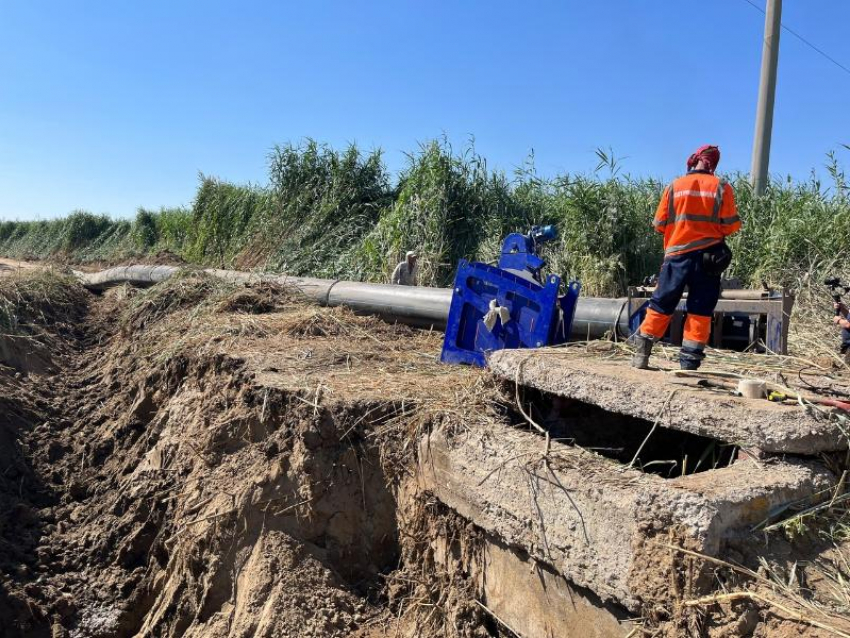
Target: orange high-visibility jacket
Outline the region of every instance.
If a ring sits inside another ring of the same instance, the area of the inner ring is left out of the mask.
[[[732,187],[712,174],[701,171],[692,171],[676,180],[665,189],[655,214],[654,226],[657,231],[664,234],[664,244],[665,258],[708,247],[721,242],[723,238],[737,232],[742,225],[738,216]]]

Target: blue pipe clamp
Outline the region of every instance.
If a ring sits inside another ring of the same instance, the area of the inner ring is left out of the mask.
[[[441,359],[444,363],[462,363],[485,367],[487,353],[506,348],[532,348],[563,343],[568,340],[581,285],[574,280],[566,286],[565,295],[560,295],[561,278],[556,275],[543,276],[541,272],[546,263],[538,254],[540,245],[555,238],[555,227],[533,227],[529,234],[513,233],[504,240],[498,267],[478,262],[461,261],[456,274]]]

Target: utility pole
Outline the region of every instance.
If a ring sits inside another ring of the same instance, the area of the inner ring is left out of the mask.
[[[751,175],[755,196],[762,195],[767,184],[772,130],[781,25],[782,0],[767,0],[761,71],[753,150]]]

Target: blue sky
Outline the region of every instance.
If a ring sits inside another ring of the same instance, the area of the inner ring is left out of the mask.
[[[48,218],[81,209],[127,216],[138,208],[190,204],[200,172],[235,181],[265,182],[269,147],[308,136],[340,146],[350,142],[383,149],[388,167],[397,171],[418,142],[445,134],[458,147],[471,135],[490,166],[510,171],[533,150],[541,174],[593,171],[596,147],[612,147],[630,174],[669,178],[679,172],[688,153],[704,141],[721,145],[724,170],[749,170],[764,17],[744,0],[715,0],[700,3],[669,0],[453,1],[215,1],[0,1],[0,219]],[[803,178],[823,163],[827,151],[850,143],[850,77],[785,31],[782,40],[771,171]],[[850,68],[850,2],[831,0],[786,1],[782,21]],[[850,165],[850,150],[838,152]]]

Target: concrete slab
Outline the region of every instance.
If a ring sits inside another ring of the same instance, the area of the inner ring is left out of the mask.
[[[668,547],[673,544],[709,555],[717,555],[724,541],[739,534],[785,504],[811,495],[835,480],[830,473],[817,464],[798,461],[761,463],[751,460],[737,462],[732,466],[671,480],[634,470],[589,451],[553,442],[545,464],[542,458],[543,440],[538,435],[497,423],[487,430],[473,429],[457,437],[438,430],[420,440],[419,459],[419,486],[433,493],[438,499],[509,546],[519,548],[579,586],[590,589],[606,601],[615,601],[636,612],[645,600],[664,600],[675,586],[694,594],[702,588],[696,577],[682,569],[683,556]]]
[[[773,453],[815,454],[820,452],[847,449],[847,441],[834,420],[796,405],[789,405],[719,394],[695,387],[696,380],[670,376],[666,371],[634,370],[624,360],[607,361],[596,358],[581,358],[558,350],[545,348],[536,350],[505,350],[493,353],[489,358],[489,368],[499,377],[544,391],[598,406],[609,411],[641,418],[653,422],[661,415],[659,425],[712,438],[724,442]]]

